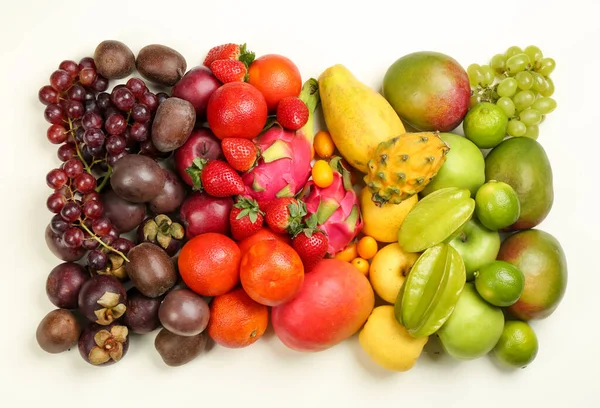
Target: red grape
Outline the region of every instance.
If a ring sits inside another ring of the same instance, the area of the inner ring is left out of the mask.
[[[47,174],[46,178],[46,182],[49,187],[55,190],[59,189],[65,185],[68,181],[68,177],[65,171],[57,168],[52,170]]]
[[[131,240],[125,238],[119,237],[113,242],[112,247],[116,250],[121,252],[126,255],[135,245]]]
[[[92,148],[99,147],[103,145],[105,140],[105,136],[102,130],[95,128],[88,128],[83,134],[83,142],[88,146]]]
[[[102,93],[99,93],[96,99],[97,99],[97,104],[99,108],[103,111],[107,109],[112,106],[112,103],[110,99],[110,94],[109,94],[105,92],[100,92]]]
[[[73,201],[69,201],[71,202],[66,203],[62,209],[60,213],[64,220],[72,223],[76,221],[81,215],[81,209],[79,205]]]
[[[47,137],[49,141],[53,144],[60,144],[64,143],[67,139],[68,135],[66,129],[61,125],[53,124],[48,128],[47,133]]]
[[[55,192],[48,197],[47,202],[47,206],[48,210],[55,214],[60,213],[63,208],[67,202],[66,198],[62,194]]]
[[[95,191],[91,191],[91,192],[84,194],[82,198],[82,202],[85,203],[89,201],[100,201],[101,199],[100,195],[99,193]]]
[[[107,153],[111,155],[115,155],[120,153],[125,150],[126,146],[126,140],[123,136],[117,135],[111,135],[106,142],[106,149]]]
[[[131,78],[127,81],[126,86],[134,95],[137,99],[140,99],[148,90],[145,84],[141,79],[137,78]]]
[[[45,107],[44,116],[47,121],[52,124],[62,124],[66,119],[66,114],[64,109],[60,105],[56,104],[50,104]]]
[[[151,113],[149,109],[146,105],[137,103],[133,107],[131,113],[132,117],[134,121],[140,123],[144,123],[150,120],[151,118]]]
[[[83,173],[75,178],[74,183],[76,190],[84,194],[90,192],[96,188],[96,180],[93,176],[88,173]]]
[[[38,96],[41,103],[45,105],[53,104],[57,104],[59,100],[59,93],[53,88],[49,85],[47,85],[42,87],[39,91]]]
[[[63,240],[66,245],[71,248],[77,248],[81,247],[82,243],[83,243],[84,235],[82,230],[76,227],[69,227],[63,234]]]
[[[77,101],[82,102],[86,99],[85,98],[86,93],[85,89],[82,85],[78,84],[74,84],[67,92],[67,95],[68,99]]]
[[[114,226],[111,225],[109,232],[105,235],[101,237],[101,240],[107,245],[111,245],[113,244],[115,240],[119,238],[119,234],[117,230]]]
[[[93,68],[83,68],[79,73],[79,79],[81,84],[85,86],[91,86],[95,80],[97,75],[96,70]]]
[[[158,106],[158,99],[156,95],[150,92],[147,92],[143,94],[141,98],[139,98],[138,102],[147,106],[151,111],[155,111]]]
[[[92,250],[98,248],[100,244],[96,239],[92,238],[85,238],[81,246],[87,250]]]
[[[90,200],[90,201],[85,202],[83,208],[83,212],[85,216],[92,219],[96,219],[100,217],[103,213],[104,209],[102,203],[99,201]]]
[[[107,235],[112,227],[112,225],[110,221],[107,217],[104,216],[97,219],[93,220],[92,227],[93,232],[98,235],[101,236]]]
[[[62,217],[61,215],[57,214],[52,217],[50,224],[50,227],[53,232],[57,234],[61,234],[65,232],[69,226],[69,222],[65,221]]]
[[[90,129],[93,128],[99,129],[102,127],[103,121],[102,117],[97,113],[93,112],[87,112],[83,115],[82,120],[82,126],[84,130]]]
[[[135,103],[135,98],[133,94],[130,90],[125,87],[116,88],[116,86],[112,92],[111,96],[111,100],[115,107],[120,110],[124,112],[128,111],[132,108]]]
[[[73,179],[83,173],[84,169],[84,167],[80,159],[76,158],[72,158],[63,164],[62,167],[65,172],[69,178]]]
[[[95,271],[103,269],[106,267],[108,259],[106,254],[98,249],[94,249],[88,253],[87,259],[87,263],[90,268]]]
[[[92,68],[96,69],[96,66],[94,61],[93,58],[89,57],[85,57],[81,59],[79,63],[79,68],[80,70],[84,68]]]
[[[127,122],[124,117],[120,114],[113,114],[107,118],[104,125],[107,132],[111,135],[119,135],[124,131],[127,126]]]
[[[92,89],[97,92],[102,92],[107,90],[108,88],[108,79],[101,75],[102,74],[97,74],[95,79],[91,86]]]
[[[85,109],[82,103],[82,102],[74,100],[68,100],[66,108],[67,116],[72,119],[77,119],[82,117],[85,111]]]
[[[138,142],[143,142],[147,140],[149,131],[148,126],[146,123],[142,123],[136,122],[131,126],[130,134],[130,138],[135,141]]]
[[[80,71],[79,66],[75,61],[69,60],[65,60],[60,63],[59,68],[69,73],[69,74],[73,79],[77,78],[79,71]]]
[[[60,146],[57,151],[57,155],[59,159],[60,160],[64,162],[67,161],[75,156],[76,156],[76,149],[74,144],[72,143],[67,143]]]
[[[67,71],[60,69],[53,72],[50,77],[50,84],[52,88],[59,92],[63,92],[67,90],[73,83],[73,79]]]

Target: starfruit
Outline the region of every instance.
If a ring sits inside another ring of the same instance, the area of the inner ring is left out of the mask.
[[[398,244],[407,252],[420,252],[445,241],[457,234],[465,224],[472,216],[475,206],[475,202],[470,196],[470,190],[453,187],[436,190],[419,201],[408,214],[400,227],[398,235]]]
[[[450,245],[442,243],[428,249],[420,255],[407,277],[399,293],[395,303],[395,316],[399,323],[404,326],[413,337],[425,337],[434,333],[442,326],[452,313],[466,282],[466,273],[464,263],[459,253]]]

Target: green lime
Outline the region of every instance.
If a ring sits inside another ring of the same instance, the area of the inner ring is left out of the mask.
[[[511,367],[520,368],[524,368],[534,360],[538,352],[538,340],[536,334],[528,323],[521,321],[506,321],[504,327],[501,337],[493,350],[495,357],[503,364]]]
[[[507,133],[508,118],[501,107],[488,102],[482,102],[469,110],[463,121],[463,128],[465,136],[481,149],[493,148],[499,144],[505,137]]]
[[[524,274],[515,266],[509,262],[496,260],[481,267],[475,274],[475,287],[482,298],[491,304],[500,307],[506,307],[516,303],[519,299],[524,289]]]
[[[481,186],[478,190],[475,197],[476,206],[475,213],[482,225],[493,231],[500,230],[509,226],[516,222],[519,218],[520,214],[520,202],[517,194],[511,186],[503,182],[491,180]]]

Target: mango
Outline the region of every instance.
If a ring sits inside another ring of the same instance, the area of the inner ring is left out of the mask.
[[[551,315],[559,305],[565,293],[568,279],[568,271],[565,253],[559,241],[551,234],[538,229],[533,229],[518,232],[510,236],[502,243],[497,259],[509,262],[513,264],[525,274],[525,285],[524,290],[519,300],[508,308],[509,313],[521,320],[543,319]]]
[[[466,71],[456,60],[449,56],[438,52],[423,51],[409,54],[398,59],[387,69],[383,82],[383,95],[390,103],[398,115],[408,124],[419,131],[435,131],[446,132],[455,129],[462,121],[468,111],[471,93],[470,85]]]
[[[553,183],[553,175],[551,166],[545,150],[540,143],[530,138],[522,137],[507,139],[490,151],[485,160],[485,168],[486,182],[493,180],[504,182],[510,185],[516,192],[520,201],[521,211],[518,220],[512,225],[504,229],[504,232],[530,229],[541,223],[548,215],[553,205],[554,196]]]
[[[383,96],[360,81],[344,65],[338,64],[326,69],[318,78],[319,90],[323,114],[327,128],[338,150],[350,165],[363,173],[367,173],[368,169],[367,165],[379,143],[400,135],[406,132],[402,122],[394,110]]]

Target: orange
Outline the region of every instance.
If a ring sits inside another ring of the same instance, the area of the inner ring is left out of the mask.
[[[324,159],[328,159],[333,155],[335,148],[334,143],[328,131],[319,131],[315,136],[313,145],[315,151],[318,156]]]
[[[351,261],[351,264],[355,266],[359,271],[365,275],[367,275],[369,270],[369,262],[364,259],[360,257],[357,257]]]
[[[376,254],[378,250],[378,244],[376,240],[372,237],[368,236],[365,236],[359,240],[358,244],[357,249],[359,256],[365,259],[369,259],[373,258]]]
[[[234,288],[239,281],[239,267],[241,259],[240,249],[232,239],[222,234],[216,233],[205,233],[196,236],[184,244],[180,251],[178,259],[178,266],[179,272],[185,284],[193,291],[204,296],[217,296],[228,292]]]
[[[326,188],[330,186],[333,182],[334,178],[332,169],[329,165],[325,160],[317,160],[313,166],[311,172],[313,180],[316,185],[321,188]]]
[[[342,260],[343,261],[350,262],[355,258],[358,256],[357,247],[357,245],[358,244],[354,243],[349,245],[341,251],[337,253],[334,257],[336,259]]]
[[[253,61],[249,67],[248,74],[248,83],[254,86],[262,93],[266,100],[268,109],[271,113],[275,112],[278,103],[282,98],[290,96],[299,96],[302,86],[302,81],[300,72],[297,66],[288,58],[277,54],[268,54],[260,57]]]
[[[231,348],[240,348],[248,346],[254,343],[264,335],[268,325],[269,315],[267,307],[256,302],[247,295],[242,288],[238,288],[230,292],[213,298],[210,305],[210,316],[207,328],[208,335],[218,344],[224,347]]]
[[[277,240],[265,240],[257,243],[248,250],[242,259],[240,266],[240,278],[243,288],[250,297],[257,302],[267,306],[276,306],[284,303],[292,299],[300,289],[304,280],[304,268],[300,257],[296,251],[289,245]]]
[[[278,234],[274,232],[269,228],[263,227],[254,234],[238,242],[238,246],[241,252],[241,257],[243,257],[248,250],[256,243],[265,240],[277,240],[287,244],[291,245],[291,239],[289,235],[285,234]]]

